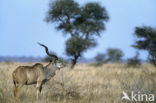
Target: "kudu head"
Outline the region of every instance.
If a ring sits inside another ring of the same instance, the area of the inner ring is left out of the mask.
[[[52,54],[49,53],[48,47],[40,43],[37,43],[41,46],[44,47],[46,52],[48,56],[52,57],[51,61],[50,59],[50,65],[52,66],[54,66],[58,69],[60,69],[66,66],[65,65],[61,60],[60,61],[56,55]]]

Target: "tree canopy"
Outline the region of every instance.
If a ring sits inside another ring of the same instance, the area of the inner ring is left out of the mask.
[[[141,27],[136,27],[135,30],[135,35],[137,39],[134,44],[135,45],[131,45],[134,47],[141,50],[144,50],[148,51],[149,55],[149,59],[151,63],[153,63],[156,67],[156,29],[151,27],[145,26]]]
[[[113,62],[120,62],[121,61],[124,54],[123,53],[120,49],[114,48],[109,48],[107,49],[108,61]]]

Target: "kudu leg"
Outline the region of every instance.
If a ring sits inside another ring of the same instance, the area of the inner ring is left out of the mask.
[[[39,99],[41,93],[42,87],[42,82],[37,82],[36,89],[37,87],[37,99]]]
[[[18,95],[19,89],[24,85],[22,84],[17,84],[19,85],[15,86],[14,91],[14,96],[17,97],[18,97]]]

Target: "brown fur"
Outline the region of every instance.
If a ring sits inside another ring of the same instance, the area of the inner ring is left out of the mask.
[[[20,88],[24,85],[28,85],[35,84],[38,82],[42,82],[45,78],[45,76],[43,70],[43,65],[39,63],[36,64],[32,66],[19,66],[12,74],[15,87],[14,90],[14,94],[17,98],[18,95],[18,92]],[[40,85],[39,86],[40,88]]]

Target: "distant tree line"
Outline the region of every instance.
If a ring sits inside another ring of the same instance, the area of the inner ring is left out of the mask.
[[[139,51],[138,53],[137,51],[135,56],[131,58],[127,58],[127,60],[123,60],[124,53],[122,52],[123,51],[117,48],[108,48],[106,51],[106,53],[99,53],[94,57],[96,61],[94,65],[97,66],[99,66],[106,63],[124,63],[122,62],[127,63],[127,66],[130,67],[137,67],[141,65],[141,59],[139,59]]]
[[[155,66],[156,66],[156,28],[154,28],[146,26],[141,26],[143,27],[136,27],[134,31],[134,35],[136,39],[135,43],[131,46],[137,49],[138,50],[143,50],[148,52],[148,56],[147,61]],[[97,54],[95,58],[97,62],[97,64],[99,64],[109,62],[121,62],[123,55],[122,51],[119,49],[114,49],[110,48],[112,49],[107,49],[107,50],[106,54],[102,53],[101,54]],[[141,65],[141,59],[139,57],[139,52],[136,52],[136,55],[134,57],[130,58],[127,59],[127,65],[129,66],[133,66],[137,67],[137,66]]]
[[[95,56],[95,60],[98,62],[102,62],[100,63],[104,62],[102,63],[113,62],[121,62],[122,60],[123,55],[124,55],[122,51],[120,49],[114,48],[108,48],[106,52],[107,53],[99,53]]]

